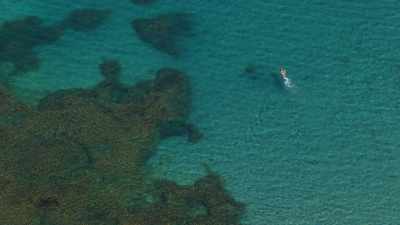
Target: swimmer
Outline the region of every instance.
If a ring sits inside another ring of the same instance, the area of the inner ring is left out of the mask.
[[[287,71],[284,67],[280,67],[280,74],[282,78],[283,79],[287,79]]]
[[[282,80],[283,78],[284,84],[285,86],[289,88],[292,88],[293,86],[293,84],[292,84],[290,79],[287,76],[287,70],[283,67],[281,67],[280,69],[280,73]]]

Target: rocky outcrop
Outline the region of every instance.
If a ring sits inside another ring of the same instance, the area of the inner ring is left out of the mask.
[[[98,66],[105,79],[94,87],[89,89],[73,89],[57,91],[42,99],[36,109],[25,110],[17,125],[0,124],[0,189],[0,218],[2,223],[19,225],[28,224],[54,224],[63,225],[98,224],[150,225],[163,224],[216,224],[227,225],[238,224],[244,206],[232,199],[223,187],[221,180],[217,175],[210,173],[192,185],[180,186],[170,181],[155,181],[146,174],[145,165],[160,140],[160,124],[186,122],[190,109],[190,84],[185,74],[178,70],[170,68],[165,68],[158,71],[154,79],[141,82],[133,86],[122,85],[118,79],[122,67],[114,60],[106,60]],[[14,104],[12,96],[4,89],[0,89],[1,109],[8,111],[11,116],[18,115],[16,111],[10,110]]]
[[[132,215],[123,217],[121,221],[123,225],[133,225],[137,224],[150,225],[179,224],[198,225],[196,224],[209,225],[236,225],[240,224],[240,218],[244,210],[244,205],[234,200],[224,188],[221,178],[216,173],[210,173],[199,179],[192,185],[178,185],[170,180],[161,180],[154,183],[152,195],[154,199],[145,206],[140,208]]]

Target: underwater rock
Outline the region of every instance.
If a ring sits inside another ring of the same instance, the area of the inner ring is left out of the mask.
[[[191,196],[192,199],[202,203],[207,209],[207,214],[209,218],[201,218],[198,222],[198,224],[213,224],[239,224],[240,217],[244,212],[245,207],[242,203],[238,202],[231,197],[226,191],[223,184],[221,177],[215,173],[213,171],[204,177],[203,177],[196,181],[193,188],[194,190]]]
[[[19,102],[14,98],[6,87],[0,84],[0,127],[3,126],[17,126],[21,120],[26,116],[24,115],[32,111],[30,107]]]
[[[160,125],[159,131],[160,129],[160,137],[162,138],[166,138],[176,136],[182,136],[187,134],[186,125],[187,124],[182,121],[176,121],[172,122],[168,122],[162,123]]]
[[[132,3],[140,5],[146,5],[152,3],[153,3],[157,0],[131,0]]]
[[[190,85],[186,75],[182,72],[178,70],[170,68],[163,68],[156,72],[156,77],[151,81],[142,81],[131,87],[122,89],[123,93],[117,101],[121,104],[125,104],[128,107],[132,107],[139,111],[145,114],[147,119],[159,125],[169,122],[184,121],[186,120],[190,112],[191,102],[191,94]]]
[[[5,87],[0,84],[0,115],[10,112],[12,109],[12,102],[11,97],[8,92],[8,91]]]
[[[75,31],[88,31],[93,30],[100,26],[111,14],[111,10],[103,9],[93,9],[86,8],[82,9],[78,9],[71,12],[69,14],[63,21],[62,23],[61,23],[63,27],[67,29],[71,29]]]
[[[1,43],[7,43],[11,41],[17,42],[29,47],[42,44],[47,44],[47,43],[56,41],[63,33],[63,30],[56,26],[43,25],[43,20],[36,16],[27,16],[23,18],[10,21],[5,21],[2,25],[0,32],[1,39]]]
[[[156,74],[156,78],[154,80],[154,89],[158,91],[162,91],[172,86],[180,86],[186,82],[184,74],[178,70],[171,68],[163,68],[159,70],[158,70]]]
[[[188,142],[192,143],[196,143],[200,141],[203,137],[203,136],[202,132],[198,129],[198,127],[193,124],[190,123],[186,125],[186,129]]]
[[[40,198],[36,205],[37,208],[47,209],[50,208],[55,208],[59,206],[59,203],[57,197],[51,196],[48,196]]]
[[[13,63],[9,62],[0,62],[0,86],[1,84],[5,85],[7,84],[10,78],[15,72],[15,67]]]
[[[0,114],[2,114],[10,110],[11,106],[12,106],[14,101],[13,98],[9,92],[9,90],[4,86],[0,84]]]
[[[43,109],[30,115],[19,127],[12,127],[4,131],[0,145],[0,151],[2,155],[0,166],[3,173],[17,174],[20,184],[29,188],[27,192],[31,197],[25,199],[26,203],[33,202],[39,211],[45,210],[44,205],[58,210],[46,210],[46,220],[51,224],[90,224],[94,214],[89,218],[85,217],[87,211],[106,211],[105,221],[112,220],[115,214],[113,212],[118,209],[122,212],[128,195],[140,190],[143,185],[141,168],[144,162],[144,157],[151,153],[153,144],[157,142],[156,127],[146,126],[146,121],[139,117],[122,120],[114,116],[113,110],[106,110],[94,102],[87,101],[81,104],[76,103],[70,106],[63,104],[61,108]],[[13,218],[24,212],[16,208],[5,212],[12,215],[6,217]],[[0,210],[9,206],[9,196],[5,196],[0,203]],[[72,92],[61,95],[65,99],[83,100],[87,96],[67,98]],[[54,196],[48,201],[48,192],[55,192]],[[22,224],[15,220],[9,219],[10,224]],[[112,150],[106,151],[101,146],[109,146]],[[31,215],[31,220],[41,215]],[[6,167],[3,171],[3,165],[13,165]],[[100,209],[92,209],[95,205]],[[118,107],[112,109],[118,111]]]
[[[50,26],[44,25],[41,19],[35,16],[28,16],[23,18],[4,22],[0,28],[0,63],[12,63],[15,69],[13,73],[17,74],[37,69],[39,64],[39,59],[33,51],[34,48],[41,45],[51,44],[61,37],[64,30],[57,26]]]
[[[106,78],[92,89],[75,89],[59,90],[46,96],[39,101],[38,108],[40,111],[49,110],[59,110],[86,104],[92,102],[103,107],[104,111],[110,105],[117,104],[123,109],[120,113],[125,113],[131,116],[139,115],[146,115],[146,120],[155,124],[161,125],[162,123],[184,121],[186,120],[190,111],[191,103],[190,84],[185,74],[178,70],[170,68],[163,68],[158,71],[153,81],[143,81],[131,87],[126,87],[120,84],[118,79],[119,75],[112,74],[119,70],[116,62],[107,61],[99,66],[102,73],[108,72],[102,75]],[[117,78],[112,83],[106,81],[110,76]],[[111,67],[105,69],[106,64]]]
[[[154,184],[154,189],[151,194],[154,200],[153,202],[141,208],[136,208],[134,212],[122,220],[122,225],[132,225],[136,224],[147,225],[182,224],[195,225],[199,224],[210,225],[240,225],[240,219],[244,212],[244,205],[234,200],[224,188],[221,178],[215,174],[209,174],[197,180],[193,185],[177,185],[175,182],[167,180],[160,180]]]
[[[124,86],[120,83],[120,79],[121,71],[122,70],[121,65],[117,60],[113,59],[103,59],[103,62],[99,66],[100,72],[104,79],[103,81],[96,85],[95,90],[97,94],[98,98],[103,98],[104,101],[109,101],[118,102],[122,95],[126,92]]]
[[[190,105],[190,84],[186,75],[181,71],[169,68],[165,68],[158,71],[155,79],[141,82],[133,86],[120,86],[121,98],[117,100],[100,97],[102,91],[108,94],[108,89],[98,85],[89,89],[78,89],[60,90],[43,98],[36,109],[32,109],[20,122],[19,126],[0,127],[1,140],[0,145],[0,215],[1,221],[9,224],[24,225],[29,223],[67,225],[89,224],[154,225],[179,224],[234,225],[238,224],[243,211],[243,205],[237,202],[227,193],[219,176],[211,173],[197,181],[193,185],[181,186],[171,181],[155,182],[146,170],[145,164],[154,151],[160,140],[159,130],[162,123],[174,122],[186,124]],[[117,78],[120,71],[119,62],[107,60],[103,62],[99,67],[105,78]],[[0,89],[0,100],[8,101],[13,98],[6,90]],[[136,92],[140,97],[133,97]]]
[[[135,30],[138,36],[142,41],[147,43],[159,50],[163,52],[173,56],[177,56],[180,54],[181,50],[179,45],[182,38],[190,34],[192,24],[191,23],[191,14],[187,13],[170,13],[168,14],[163,14],[153,18],[147,18],[137,19],[133,20],[131,24],[133,29]]]
[[[91,90],[77,88],[74,89],[58,90],[51,93],[39,100],[37,107],[39,111],[56,110],[61,110],[95,101],[96,93]]]
[[[119,82],[119,78],[121,73],[121,65],[117,60],[113,59],[104,59],[102,63],[99,66],[100,71],[106,81],[110,81],[111,83],[118,82]]]
[[[202,139],[203,135],[194,124],[183,122],[185,121],[169,121],[160,124],[160,137],[162,138],[166,138],[176,136],[187,136],[187,141],[191,143],[196,143],[200,141]]]
[[[84,9],[79,9],[70,13],[68,17],[61,22],[51,25],[44,25],[42,20],[36,16],[28,16],[14,20],[4,22],[0,27],[0,64],[9,63],[13,65],[14,70],[7,75],[7,80],[11,76],[38,69],[40,64],[40,60],[34,51],[36,47],[51,44],[58,40],[65,32],[65,29],[72,29],[78,31],[89,31],[95,29],[107,19],[111,13],[111,10]],[[0,74],[0,78],[4,80],[5,75]]]
[[[153,82],[152,88],[153,92],[153,98],[157,99],[164,107],[156,111],[151,112],[156,114],[160,120],[160,122],[186,120],[190,112],[191,106],[191,92],[189,82],[186,75],[180,71],[175,69],[169,68],[163,68],[156,72],[156,77]]]

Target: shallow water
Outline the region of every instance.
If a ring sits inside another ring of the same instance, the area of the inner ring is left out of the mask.
[[[171,138],[162,142],[152,161],[161,168],[160,174],[182,183],[189,183],[203,173],[202,163],[206,163],[224,176],[228,188],[236,198],[248,205],[243,223],[252,225],[323,224],[396,224],[400,219],[400,154],[397,150],[400,144],[400,132],[395,128],[400,121],[398,112],[400,92],[399,83],[400,32],[398,11],[400,2],[388,0],[380,1],[343,0],[329,2],[317,0],[230,1],[166,0],[144,7],[135,6],[127,0],[116,3],[110,0],[93,1],[80,0],[78,5],[59,0],[45,1],[32,0],[22,1],[2,0],[0,4],[0,19],[4,20],[26,15],[39,15],[49,22],[55,21],[72,9],[82,7],[111,8],[113,12],[111,19],[92,33],[68,32],[54,44],[37,48],[42,61],[40,70],[17,78],[13,83],[18,95],[26,101],[34,101],[51,91],[63,88],[92,86],[101,79],[96,67],[103,57],[116,57],[123,65],[123,82],[130,83],[152,77],[152,73],[162,66],[176,67],[188,73],[193,86],[193,105],[191,120],[204,132],[204,138],[198,144],[189,144],[182,138]],[[192,12],[194,16],[194,34],[183,43],[184,49],[182,57],[174,58],[159,52],[138,39],[129,24],[132,19],[172,11]],[[288,75],[296,87],[290,90],[283,89],[275,79],[282,64],[288,71]],[[243,71],[249,63],[256,67],[255,79],[247,77]]]

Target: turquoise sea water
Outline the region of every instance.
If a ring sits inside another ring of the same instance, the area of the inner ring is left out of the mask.
[[[190,182],[203,173],[202,164],[206,163],[223,175],[228,188],[237,199],[247,204],[247,212],[242,223],[252,225],[309,225],[332,224],[350,225],[381,224],[400,224],[400,131],[396,128],[400,121],[399,107],[400,87],[400,26],[399,1],[340,0],[336,1],[308,0],[230,0],[207,1],[193,0],[165,0],[146,7],[138,7],[126,0],[117,2],[110,0],[93,1],[31,0],[24,1],[2,0],[0,4],[0,19],[4,20],[27,15],[39,15],[49,22],[56,21],[73,9],[83,7],[109,8],[113,10],[111,18],[96,31],[88,33],[68,32],[54,44],[37,48],[42,61],[40,70],[16,79],[13,84],[24,101],[32,101],[53,90],[72,87],[87,87],[101,80],[96,67],[103,57],[114,57],[120,59],[124,67],[123,81],[129,83],[152,77],[152,73],[162,66],[176,67],[188,73],[193,86],[193,108],[191,119],[204,132],[204,138],[198,144],[189,144],[182,138],[173,138],[163,141],[152,161],[162,169],[160,174],[182,183]],[[185,40],[183,55],[179,58],[170,57],[150,47],[139,40],[130,26],[131,19],[172,11],[192,12],[194,16],[193,36]],[[282,64],[286,67],[295,87],[290,90],[281,89],[274,78]],[[249,64],[255,65],[257,74],[255,80],[243,75],[244,68]]]

